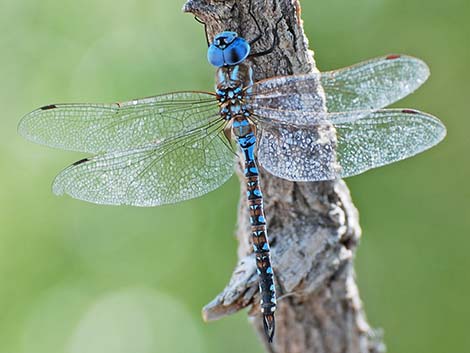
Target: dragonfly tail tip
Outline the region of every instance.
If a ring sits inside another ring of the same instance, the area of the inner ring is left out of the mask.
[[[272,343],[274,335],[275,329],[275,323],[274,314],[270,313],[268,314],[264,314],[263,316],[263,320],[264,330],[269,343]]]

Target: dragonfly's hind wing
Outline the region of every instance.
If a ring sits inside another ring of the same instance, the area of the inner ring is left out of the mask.
[[[258,117],[256,120],[258,128],[258,146],[257,155],[259,163],[272,174],[292,181],[313,181],[328,180],[355,175],[365,171],[413,156],[437,144],[444,138],[446,131],[444,125],[436,118],[428,114],[412,110],[380,110],[324,114],[325,120],[320,120],[313,124],[297,124],[284,121],[275,121]]]
[[[199,124],[204,120],[211,119],[218,114],[217,101],[213,95],[205,92],[176,92],[121,103],[103,104],[54,104],[42,107],[26,115],[21,121],[18,128],[19,133],[26,138],[34,142],[62,149],[93,153],[123,150],[157,142],[175,135],[179,132]]]
[[[434,116],[415,110],[390,109],[372,112],[364,116],[356,115],[339,115],[331,118],[336,129],[338,138],[337,157],[341,168],[340,177],[346,177],[356,175],[368,170],[408,158],[424,151],[439,143],[446,135],[445,126]]]
[[[321,123],[314,125],[306,125],[274,124],[268,123],[264,125],[258,124],[257,133],[258,144],[257,153],[257,157],[258,161],[262,167],[272,174],[281,178],[293,181],[310,181],[329,180],[337,178],[339,174],[339,165],[337,164],[335,151],[336,143],[336,135],[332,124],[326,123]]]
[[[356,111],[383,108],[409,95],[425,82],[429,76],[429,67],[422,61],[413,57],[402,55],[390,55],[363,62],[338,70],[321,73],[321,83],[326,95],[326,104],[328,112]]]
[[[53,191],[57,194],[68,194],[75,198],[99,204],[145,206],[154,206],[173,203],[197,197],[215,189],[221,185],[233,174],[234,153],[225,139],[222,131],[224,122],[216,121],[208,126],[202,127],[156,144],[127,151],[116,151],[79,161],[62,171],[56,178],[53,184]]]

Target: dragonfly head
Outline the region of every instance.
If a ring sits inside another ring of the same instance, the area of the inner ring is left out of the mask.
[[[208,49],[207,57],[209,62],[214,66],[219,67],[236,65],[244,61],[248,56],[250,52],[250,45],[246,40],[238,36],[236,32],[225,31],[217,34]]]

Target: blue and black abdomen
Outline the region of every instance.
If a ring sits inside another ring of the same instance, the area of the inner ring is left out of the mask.
[[[253,248],[256,258],[256,264],[259,277],[259,286],[261,298],[261,308],[264,326],[267,337],[271,342],[274,332],[274,312],[276,309],[276,296],[273,271],[270,256],[270,250],[267,235],[267,228],[263,205],[263,198],[259,183],[259,173],[255,157],[256,138],[253,129],[246,116],[234,117],[232,129],[235,135],[244,159],[244,173],[246,181],[247,198],[249,209]]]

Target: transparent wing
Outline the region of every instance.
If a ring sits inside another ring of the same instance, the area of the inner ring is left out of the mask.
[[[21,121],[18,128],[19,133],[26,138],[34,142],[62,149],[93,153],[122,150],[130,148],[159,142],[184,130],[188,130],[201,124],[201,121],[207,121],[218,114],[217,102],[214,96],[208,93],[200,92],[177,92],[152,97],[134,100],[122,103],[104,104],[54,104],[40,108],[26,115]]]
[[[429,76],[429,68],[423,61],[409,56],[399,55],[390,55],[367,61],[348,67],[334,71],[325,72],[321,74],[321,83],[325,92],[327,111],[332,112],[353,111],[383,108],[403,98],[413,92],[426,81]]]
[[[446,131],[444,125],[436,118],[428,114],[412,110],[400,110],[387,110],[335,113],[328,114],[328,120],[308,125],[299,125],[282,122],[274,123],[270,120],[257,117],[258,145],[257,156],[260,164],[272,174],[293,181],[313,181],[328,180],[355,175],[365,171],[413,156],[437,144],[444,138]]]
[[[308,112],[313,119],[311,112],[325,111],[325,107],[323,91],[320,85],[320,74],[307,74],[305,75],[279,76],[256,82],[249,90],[246,95],[248,103],[256,114],[262,116],[270,116],[279,112],[280,119],[285,112],[290,112],[296,115],[302,115]]]
[[[288,111],[297,115],[297,123],[306,123],[318,120],[315,115],[322,111],[336,112],[380,109],[401,99],[408,95],[418,88],[429,77],[429,69],[423,61],[409,56],[391,55],[367,61],[345,68],[334,71],[313,74],[276,77],[260,81],[254,84],[247,96],[248,100],[256,114],[262,116],[281,115]]]
[[[368,170],[408,158],[424,151],[439,143],[446,135],[445,126],[434,116],[414,110],[398,110],[377,111],[364,116],[357,115],[348,117],[339,115],[331,120],[337,129],[338,141],[337,151],[339,163],[342,169],[340,174],[341,178],[359,174]]]
[[[284,123],[280,124],[266,121],[262,123],[257,120],[257,159],[261,166],[273,175],[292,181],[308,181],[331,180],[337,178],[339,174],[339,166],[336,160],[336,133],[332,124],[325,121],[310,125],[295,125]]]
[[[145,206],[154,206],[177,202],[200,196],[220,186],[232,175],[234,169],[233,165],[234,155],[222,133],[225,122],[218,120],[208,125],[156,144],[127,151],[115,151],[92,158],[79,161],[62,171],[56,178],[53,184],[53,191],[57,194],[68,194],[75,198],[99,204]]]

